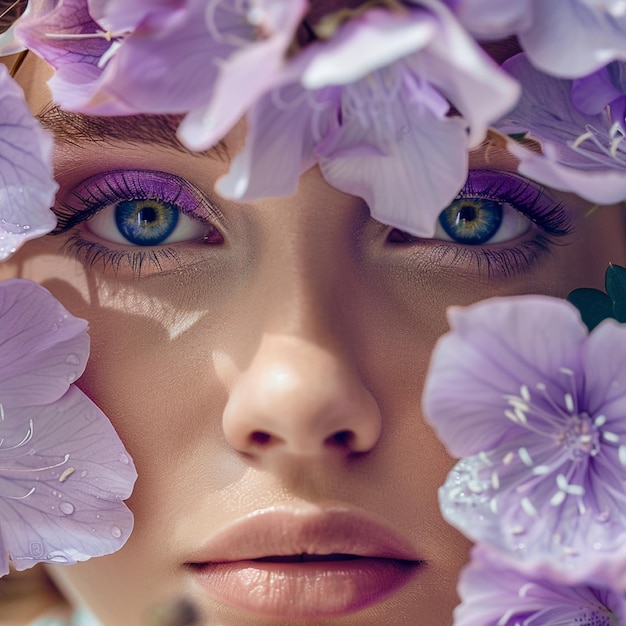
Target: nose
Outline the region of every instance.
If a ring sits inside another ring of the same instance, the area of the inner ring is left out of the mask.
[[[227,441],[237,451],[258,457],[277,454],[305,457],[318,457],[333,453],[347,454],[368,452],[375,447],[381,432],[381,417],[377,403],[349,361],[337,352],[298,336],[265,334],[248,368],[240,374],[230,394],[223,416],[223,429]]]

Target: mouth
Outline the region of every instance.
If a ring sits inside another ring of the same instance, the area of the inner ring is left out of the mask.
[[[296,563],[335,561],[352,560],[363,558],[357,555],[345,554],[330,554],[326,555],[318,554],[309,554],[304,553],[297,555],[271,556],[254,559],[255,562]]]
[[[273,508],[257,512],[238,521],[213,537],[200,551],[185,562],[200,590],[214,600],[253,615],[281,619],[318,619],[341,616],[356,612],[381,601],[408,583],[425,565],[407,541],[383,523],[361,512],[341,507],[324,508],[309,506],[303,508]]]

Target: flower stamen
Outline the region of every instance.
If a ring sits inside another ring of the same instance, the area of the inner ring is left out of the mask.
[[[108,31],[101,30],[94,33],[44,33],[45,37],[50,39],[71,40],[76,40],[100,38],[110,42],[116,39],[122,38],[130,34],[130,31],[126,31],[119,33],[115,33]]]
[[[36,491],[36,487],[33,486],[25,495],[21,496],[12,496],[6,495],[2,496],[12,500],[23,500],[27,498],[31,495]]]
[[[521,506],[525,513],[534,518],[537,514],[537,510],[527,496],[521,499]]]
[[[527,449],[523,447],[518,449],[518,454],[521,461],[529,468],[534,466],[534,462]]]
[[[603,439],[608,442],[613,443],[619,443],[620,439],[620,437],[616,434],[612,432],[608,431],[603,431],[602,434]]]

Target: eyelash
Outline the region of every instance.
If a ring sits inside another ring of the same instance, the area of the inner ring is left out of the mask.
[[[77,205],[61,201],[54,210],[57,216],[57,226],[51,235],[59,235],[69,232],[77,226],[89,220],[102,210],[123,200],[150,198],[176,205],[182,213],[213,228],[215,220],[223,219],[221,212],[215,207],[199,197],[199,193],[182,179],[169,174],[144,170],[115,170],[86,180],[70,193]],[[64,253],[76,255],[89,269],[99,263],[104,271],[111,270],[116,276],[123,264],[129,268],[134,276],[141,276],[142,268],[149,267],[159,272],[163,271],[162,263],[179,268],[184,265],[175,248],[166,245],[149,248],[115,249],[82,237],[80,231],[71,234],[63,246]],[[144,185],[144,179],[149,176],[163,183],[159,193],[150,192]],[[182,207],[179,198],[184,194],[193,198],[194,206],[188,208]],[[167,188],[166,183],[172,187]]]
[[[393,233],[399,234],[405,239],[393,243],[407,244],[426,243],[435,264],[448,268],[470,269],[489,278],[496,276],[506,278],[521,274],[529,269],[537,259],[550,252],[557,240],[574,232],[571,222],[562,204],[550,201],[540,188],[514,174],[501,172],[473,170],[457,198],[478,198],[511,205],[538,228],[533,238],[512,246],[489,247],[488,243],[478,246],[471,246],[452,241],[443,242],[430,239],[418,239],[394,229],[387,238],[389,242]],[[180,207],[181,212],[214,228],[213,219],[224,219],[219,210],[205,201],[183,180],[168,174],[137,170],[119,170],[88,179],[71,193],[78,206],[62,201],[55,209],[59,223],[51,235],[62,234],[87,221],[103,209],[122,200],[150,197],[150,192],[144,185],[144,176],[154,176],[171,184],[169,192],[177,189],[176,193],[161,193],[156,199],[178,205],[179,196],[184,192],[194,198],[195,206],[187,209]],[[71,234],[63,247],[66,252],[77,256],[88,268],[100,263],[104,271],[109,269],[116,275],[124,263],[138,278],[145,266],[163,272],[162,263],[180,268],[183,264],[175,248],[165,245],[151,248],[115,249],[84,238],[79,231]],[[494,179],[487,185],[477,185],[474,180],[481,176]]]
[[[531,222],[537,228],[533,237],[510,247],[506,242],[495,247],[489,247],[489,243],[477,246],[465,245],[460,242],[423,239],[404,234],[406,240],[394,242],[402,244],[428,244],[434,262],[441,266],[452,269],[463,269],[468,268],[487,278],[510,278],[524,273],[542,256],[551,252],[558,239],[571,235],[575,231],[563,204],[551,200],[545,195],[543,187],[537,187],[529,181],[511,173],[492,171],[471,170],[465,186],[458,194],[456,199],[473,198],[495,201],[504,204],[509,204]],[[491,184],[479,188],[474,186],[473,179],[480,175],[494,178]],[[390,235],[401,234],[395,228]]]

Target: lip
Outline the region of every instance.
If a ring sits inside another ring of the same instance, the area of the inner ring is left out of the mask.
[[[408,541],[384,523],[360,510],[342,506],[323,507],[308,505],[297,507],[275,507],[257,511],[238,520],[213,536],[199,551],[191,555],[186,564],[199,584],[209,597],[232,607],[260,616],[287,619],[318,619],[349,614],[378,602],[409,582],[424,563]]]

